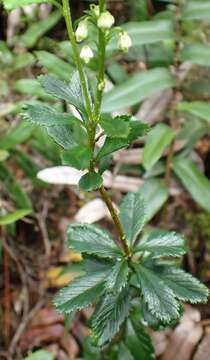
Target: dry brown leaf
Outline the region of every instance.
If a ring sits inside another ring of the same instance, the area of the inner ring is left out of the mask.
[[[195,355],[193,358],[193,360],[206,360],[210,359],[210,334],[209,334],[205,336],[199,345]]]
[[[175,329],[170,337],[169,343],[163,356],[161,359],[164,360],[190,360],[195,348],[202,336],[203,330],[201,325],[197,324],[192,320],[186,316],[184,320]]]
[[[77,355],[79,354],[79,350],[80,350],[78,345],[76,341],[73,336],[69,334],[65,334],[60,340],[60,343],[64,350],[67,352],[69,360],[73,360],[76,359]]]
[[[102,200],[98,198],[91,201],[86,204],[77,212],[75,216],[75,220],[81,223],[86,223],[91,224],[100,220],[109,215],[108,209]]]
[[[44,327],[31,328],[26,331],[22,337],[20,344],[20,346],[22,350],[31,349],[35,347],[39,346],[47,342],[47,343],[52,342],[59,341],[62,336],[63,336],[64,332],[64,327],[60,324],[54,324],[56,325],[52,325]]]
[[[61,274],[63,267],[52,267],[47,271],[44,283],[45,288],[53,288],[51,287],[59,288],[65,286],[71,281],[79,274],[77,273],[72,273],[74,272],[69,273]]]
[[[54,307],[50,306],[51,307],[47,307],[40,310],[32,320],[30,323],[30,327],[37,327],[46,326],[58,323],[63,323],[64,319],[64,315],[63,314],[59,314]]]

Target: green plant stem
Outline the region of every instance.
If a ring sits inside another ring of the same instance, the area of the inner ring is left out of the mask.
[[[92,114],[91,105],[88,93],[86,81],[84,72],[83,68],[79,54],[77,45],[75,37],[72,23],[71,10],[69,4],[69,0],[63,0],[63,13],[65,20],[68,34],[72,47],[74,59],[79,73],[82,90],[85,101],[86,106],[87,114],[89,118],[89,122],[93,121]]]
[[[99,30],[98,50],[99,52],[99,72],[98,77],[97,90],[95,102],[95,106],[94,117],[96,122],[98,122],[100,120],[100,116],[101,106],[104,89],[105,81],[104,83],[105,71],[105,63],[106,43],[105,34],[103,31]]]
[[[100,193],[103,200],[107,206],[108,208],[114,223],[117,229],[119,236],[121,244],[126,255],[129,259],[131,256],[131,254],[128,245],[126,241],[126,237],[120,221],[120,220],[114,207],[111,199],[108,193],[105,189],[103,185],[99,190]]]
[[[99,0],[99,5],[100,13],[104,12],[106,7],[106,0]]]

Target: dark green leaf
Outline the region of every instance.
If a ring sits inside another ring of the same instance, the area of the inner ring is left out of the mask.
[[[16,210],[15,212],[8,214],[4,216],[0,216],[0,225],[4,225],[3,226],[11,224],[19,220],[28,215],[32,212],[32,209],[19,209],[21,210]]]
[[[135,360],[133,356],[128,348],[125,344],[121,342],[119,346],[119,349],[118,356],[117,360]]]
[[[107,136],[114,138],[125,138],[128,136],[131,129],[129,124],[130,116],[124,115],[118,116],[114,118],[110,117],[112,116],[104,115],[101,120],[100,123],[100,124],[104,130]]]
[[[61,80],[53,76],[43,76],[43,75],[39,77],[39,80],[41,84],[47,93],[53,96],[66,101],[67,102],[73,105],[82,112],[84,111],[83,98],[78,72],[74,72],[72,76],[69,84],[67,84]]]
[[[150,337],[146,332],[144,329],[143,325],[133,316],[132,315],[132,320],[129,320],[128,325],[128,334],[126,338],[126,344],[130,351],[134,359],[137,360],[141,359],[142,360],[154,360],[155,358],[154,348]]]
[[[150,131],[148,135],[146,140],[146,144],[144,148],[144,155],[143,163],[144,167],[148,170],[152,168],[155,163],[159,160],[165,149],[167,145],[169,145],[175,136],[176,132],[168,126],[164,124],[158,124]]]
[[[180,269],[173,267],[163,267],[163,271],[160,272],[160,276],[166,285],[173,291],[175,296],[180,300],[184,302],[188,302],[193,304],[200,303],[204,303],[208,302],[209,292],[208,288],[201,283],[195,278],[191,274],[187,273]]]
[[[178,157],[174,159],[173,168],[175,173],[189,192],[197,203],[206,210],[210,212],[210,182],[200,171],[194,163],[190,160],[185,158]]]
[[[82,176],[79,182],[79,186],[81,190],[88,191],[92,191],[97,189],[101,187],[103,182],[103,180],[100,174],[95,172],[89,172]]]
[[[149,130],[149,125],[145,123],[140,121],[140,120],[135,119],[135,117],[132,117],[130,123],[130,128],[131,128],[130,132],[128,136],[129,143],[131,143],[135,140],[142,136],[146,135]]]
[[[102,108],[103,112],[110,112],[125,108],[136,104],[148,97],[155,94],[159,91],[174,85],[174,80],[171,74],[167,69],[161,68],[157,68],[155,69],[149,70],[139,74],[136,74],[128,80],[119,85],[115,86],[112,90],[105,94]]]
[[[109,234],[103,230],[93,225],[83,224],[71,224],[68,229],[68,241],[69,247],[73,249],[82,253],[91,254],[106,258],[107,257],[114,258],[119,257],[123,256],[122,255],[120,248],[116,246],[113,240]]]
[[[67,286],[60,291],[56,296],[54,300],[54,304],[59,311],[67,314],[80,309],[84,308],[97,301],[97,299],[101,296],[104,291],[104,279],[107,274],[103,272],[98,272],[96,273],[86,274],[86,275],[79,277],[74,280]]]
[[[147,251],[151,253],[152,253],[153,257],[166,257],[170,256],[175,257],[179,257],[185,254],[186,252],[185,240],[182,236],[174,232],[158,231],[154,231],[149,236],[146,242],[145,242],[141,244],[137,247],[138,251]]]
[[[181,58],[183,62],[185,61],[189,62],[193,64],[204,66],[210,66],[210,46],[209,46],[206,44],[191,44],[186,46],[185,46],[181,54]]]
[[[58,112],[53,108],[47,105],[36,105],[28,104],[24,107],[23,118],[37,125],[49,127],[53,126],[66,125],[80,121],[76,117],[69,113],[62,113]]]
[[[97,160],[99,160],[108,155],[129,145],[129,141],[126,137],[126,139],[122,138],[115,138],[107,137],[104,144],[100,150],[97,155]]]
[[[67,150],[62,153],[62,161],[64,165],[68,165],[80,170],[88,169],[89,167],[90,162],[91,158],[91,150],[88,146],[82,145],[77,145]]]
[[[194,101],[192,102],[183,102],[179,103],[178,108],[179,112],[180,111],[186,112],[192,115],[208,122],[210,122],[210,104],[206,102],[198,101]]]
[[[182,12],[182,16],[184,20],[210,20],[210,1],[206,0],[201,1],[193,0],[188,0],[184,6]]]
[[[48,134],[57,144],[61,146],[65,149],[68,149],[76,145],[76,140],[75,142],[74,135],[72,130],[72,126],[68,125],[61,125],[63,126],[58,125],[60,126],[56,126],[46,127],[46,129]]]
[[[108,276],[106,283],[106,289],[117,293],[121,291],[126,285],[127,283],[129,270],[127,261],[123,259],[121,260],[116,262],[114,266],[112,268]]]
[[[137,193],[129,193],[124,197],[122,202],[120,206],[120,218],[124,231],[125,231],[126,239],[130,244],[133,244],[141,231],[144,225],[145,221],[145,205],[143,200],[141,194],[136,192]]]
[[[127,317],[129,312],[129,296],[127,291],[123,290],[121,293],[116,295],[108,293],[102,300],[98,305],[94,314],[92,318],[92,323],[93,337],[96,339],[98,346],[102,346],[111,340],[119,331],[121,326]]]
[[[159,319],[163,321],[168,322],[173,319],[177,319],[179,316],[179,305],[175,298],[173,291],[162,281],[158,275],[151,270],[141,265],[137,265],[135,266],[139,284],[140,282],[141,292],[144,300],[152,314],[153,314]]]

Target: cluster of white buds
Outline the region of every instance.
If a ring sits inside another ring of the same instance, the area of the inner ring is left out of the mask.
[[[87,65],[94,56],[94,54],[91,48],[89,47],[91,46],[86,45],[82,47],[80,54],[80,57]]]
[[[86,21],[81,21],[78,26],[75,33],[76,39],[77,42],[81,42],[87,38],[88,36],[88,26]]]
[[[97,22],[97,26],[102,30],[105,31],[109,30],[114,25],[115,21],[114,17],[112,15],[109,11],[105,11],[107,12],[103,12],[99,17]]]
[[[127,32],[123,31],[124,32],[120,32],[119,36],[118,47],[121,51],[126,52],[128,52],[129,48],[132,46],[132,42],[131,38],[128,34]]]

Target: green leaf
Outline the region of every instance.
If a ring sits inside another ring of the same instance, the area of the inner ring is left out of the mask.
[[[26,360],[54,360],[55,358],[54,354],[50,352],[43,350],[40,350],[36,351],[30,355],[23,359]]]
[[[208,0],[196,1],[198,0],[188,0],[183,8],[182,13],[182,18],[185,20],[210,20],[210,1]]]
[[[118,356],[117,360],[135,360],[133,356],[128,348],[125,344],[121,342],[119,346],[119,349]]]
[[[106,139],[103,146],[102,147],[99,151],[97,155],[97,160],[99,160],[108,155],[112,153],[125,147],[129,146],[129,142],[127,138],[126,139],[122,138],[116,138],[106,137]]]
[[[129,143],[131,143],[140,137],[146,135],[149,130],[149,125],[139,120],[134,117],[131,117],[130,126],[131,129],[129,134],[128,137]]]
[[[96,190],[102,186],[103,182],[103,180],[100,174],[95,172],[89,172],[82,176],[79,182],[79,186],[81,190],[87,191],[91,191]]]
[[[161,68],[157,68],[136,74],[131,77],[126,81],[116,86],[110,91],[105,94],[103,103],[102,108],[103,112],[110,112],[125,108],[136,104],[148,97],[155,94],[161,90],[165,89],[174,85],[174,80],[171,74],[167,69]]]
[[[145,215],[146,217],[146,222],[150,221],[157,212],[161,209],[163,205],[167,200],[169,195],[169,191],[165,183],[157,178],[154,178],[146,180],[139,190],[139,194],[140,193],[145,202],[145,204],[149,204]]]
[[[210,46],[198,43],[199,44],[194,44],[186,45],[183,49],[181,53],[181,58],[183,62],[189,62],[193,64],[204,66],[210,66]]]
[[[156,43],[162,41],[172,40],[174,37],[174,29],[173,22],[169,20],[149,20],[151,21],[131,22],[122,25],[123,30],[127,32],[130,36],[132,40],[132,47],[138,47],[144,45]],[[115,37],[110,43],[107,48],[109,52],[118,50],[117,41]]]
[[[12,213],[8,214],[4,216],[0,216],[0,225],[8,225],[13,223],[23,218],[28,215],[32,212],[32,209],[19,209],[21,210],[17,210]]]
[[[106,289],[113,292],[118,293],[126,286],[128,279],[129,270],[127,261],[123,259],[121,260],[116,262],[114,266],[112,268],[108,276],[106,283]]]
[[[56,111],[52,106],[46,105],[36,105],[28,104],[24,107],[24,111],[22,115],[24,119],[29,121],[34,124],[42,126],[51,127],[51,126],[68,125],[74,122],[74,123],[80,121],[76,117],[69,113],[61,113]]]
[[[15,81],[14,86],[15,87],[13,87],[16,92],[29,96],[35,96],[39,98],[44,100],[48,100],[52,99],[52,97],[46,94],[39,83],[36,79],[24,79],[25,78]]]
[[[123,290],[121,293],[116,295],[108,293],[106,295],[98,305],[94,314],[91,321],[93,334],[93,338],[96,339],[98,346],[102,346],[111,340],[119,331],[121,326],[127,317],[129,312],[129,303],[130,299],[127,291]]]
[[[0,162],[0,180],[4,185],[7,191],[9,196],[15,203],[18,208],[23,209],[33,209],[31,201],[29,197],[23,189],[20,184],[15,177],[8,168],[7,166]]]
[[[22,42],[24,47],[30,48],[34,47],[34,46],[41,37],[48,31],[55,26],[57,22],[58,22],[62,15],[59,9],[50,14],[45,18],[42,20],[35,23],[34,23],[28,27],[27,31],[21,36],[20,37],[20,42]]]
[[[162,272],[160,266],[160,276],[165,283],[174,293],[176,297],[180,300],[184,302],[188,302],[192,304],[201,303],[207,303],[209,295],[209,291],[207,287],[201,283],[189,273],[187,273],[181,269],[167,266],[168,267],[164,267]]]
[[[50,1],[48,0],[3,0],[3,4],[4,4],[6,10],[12,10],[19,7],[29,5],[34,3],[38,4],[39,3],[50,3]]]
[[[164,124],[158,124],[150,131],[146,139],[146,144],[144,148],[143,159],[143,163],[144,167],[148,170],[150,170],[154,165],[161,157],[165,149],[171,142],[174,138],[176,134],[176,132],[168,126]]]
[[[101,126],[104,130],[106,135],[113,138],[123,138],[128,136],[131,129],[129,125],[130,116],[128,115],[123,115],[112,118],[111,116],[105,115],[104,115],[101,120],[100,123]]]
[[[179,316],[179,305],[175,298],[173,291],[162,281],[158,275],[151,270],[141,265],[135,265],[138,280],[141,288],[141,292],[144,300],[152,314],[159,319],[163,321],[168,322],[173,319],[177,319]]]
[[[0,150],[0,162],[4,162],[9,156],[9,152],[7,150],[1,149]]]
[[[91,304],[96,302],[99,297],[103,294],[104,290],[104,281],[107,273],[103,272],[98,272],[96,273],[86,274],[80,277],[78,277],[74,280],[67,286],[62,289],[56,296],[54,300],[54,303],[56,307],[60,312],[68,314],[74,311],[79,310],[88,306]]]
[[[184,158],[176,157],[173,162],[173,168],[175,173],[191,195],[194,200],[203,208],[207,211],[210,211],[210,181],[201,173],[197,167],[191,160]]]
[[[103,230],[93,225],[83,224],[71,224],[68,228],[68,243],[70,248],[82,253],[97,255],[97,256],[105,258],[115,258],[117,257],[119,258],[123,255],[119,247],[118,248],[109,234]]]
[[[34,56],[30,53],[22,53],[24,54],[20,54],[16,55],[15,63],[14,64],[14,70],[19,70],[27,67],[28,66],[32,66],[35,61],[35,60]]]
[[[143,325],[133,316],[132,315],[131,320],[128,321],[128,334],[126,338],[126,344],[131,353],[135,360],[154,360],[155,358],[154,348],[150,337],[146,332],[144,329]]]
[[[68,165],[80,170],[88,169],[89,167],[90,162],[91,158],[91,150],[88,146],[82,145],[77,145],[67,150],[62,153],[62,161],[64,165]]]
[[[57,56],[46,51],[36,51],[35,53],[40,63],[51,73],[55,75],[64,80],[68,79],[72,73],[74,68],[68,63],[57,57]]]
[[[124,231],[125,231],[126,239],[130,244],[134,244],[135,241],[142,229],[144,225],[145,221],[145,206],[144,202],[140,193],[136,192],[137,193],[129,193],[124,197],[122,202],[120,206],[120,215],[119,215]]]
[[[65,149],[68,149],[76,145],[76,140],[75,142],[74,135],[72,130],[72,126],[68,125],[64,126],[66,125],[60,126],[61,125],[57,126],[46,127],[47,132],[50,137],[59,145]]]
[[[208,122],[210,122],[210,104],[206,102],[198,101],[194,101],[192,102],[183,102],[179,103],[178,108],[176,108],[180,111],[186,112],[192,115]]]
[[[24,121],[22,121],[15,126],[10,128],[10,129],[7,134],[0,138],[0,148],[6,150],[14,149],[16,145],[18,145],[26,142],[31,136],[34,130],[34,128],[33,126],[29,126],[29,124]]]
[[[116,138],[107,136],[105,141],[104,144],[100,150],[97,155],[97,160],[99,160],[108,155],[116,151],[129,146],[130,142],[131,143],[138,138],[145,135],[149,129],[148,125],[138,120],[133,120],[136,118],[132,117],[131,116],[129,124],[130,130],[130,131],[127,137],[125,138]]]
[[[139,250],[137,251],[147,251],[153,254],[151,255],[156,258],[161,257],[168,257],[170,256],[175,257],[179,257],[185,254],[186,252],[185,240],[182,236],[174,232],[158,231],[153,231],[149,236],[146,242],[143,243],[138,245],[137,249]]]
[[[74,72],[69,83],[70,84],[67,84],[61,80],[53,76],[45,76],[41,75],[38,79],[44,89],[45,89],[46,93],[47,93],[57,98],[64,100],[69,103],[73,105],[82,112],[84,111],[83,98],[78,72]]]
[[[132,39],[133,45],[134,46],[138,46],[146,44],[149,44],[161,41],[172,40],[174,37],[174,26],[172,21],[168,20],[149,20],[151,21],[133,22],[129,22],[125,24],[122,26],[125,31],[128,32]]]

